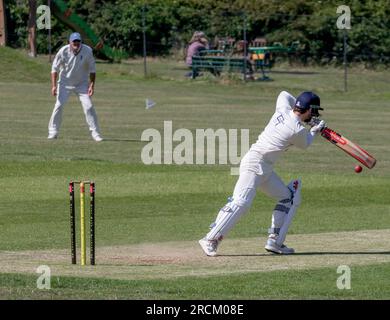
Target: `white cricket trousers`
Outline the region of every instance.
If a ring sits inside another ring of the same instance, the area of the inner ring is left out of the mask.
[[[48,126],[49,134],[58,134],[61,125],[63,108],[68,100],[71,93],[74,92],[78,97],[82,105],[83,109],[86,119],[86,121],[93,136],[100,135],[100,131],[96,112],[91,100],[90,96],[88,94],[88,86],[80,86],[73,89],[66,88],[65,86],[58,85],[57,90],[57,97],[55,105]]]
[[[240,165],[240,175],[234,189],[233,195],[231,201],[226,204],[219,212],[215,221],[214,225],[205,238],[209,240],[222,240],[235,224],[241,216],[247,212],[251,205],[256,194],[257,190],[259,190],[278,201],[278,203],[288,201],[292,195],[289,189],[280,178],[272,169],[270,165],[262,161],[262,160],[255,151],[249,151],[243,158]],[[273,214],[271,228],[276,230],[282,226],[286,213],[275,210]]]

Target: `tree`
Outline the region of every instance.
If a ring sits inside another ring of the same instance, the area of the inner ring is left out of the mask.
[[[28,30],[28,38],[29,50],[29,54],[32,58],[37,56],[37,52],[36,31],[36,19],[37,1],[35,0],[29,0],[29,9]]]
[[[4,1],[2,0],[0,0],[0,46],[5,46],[6,44],[7,37],[6,30],[6,16],[4,8]]]

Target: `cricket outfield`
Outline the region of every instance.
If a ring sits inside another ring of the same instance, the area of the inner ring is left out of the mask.
[[[142,77],[142,61],[126,61],[121,64],[97,63],[97,82],[94,100],[105,140],[98,144],[90,138],[79,102],[73,96],[65,108],[60,138],[54,141],[47,141],[47,125],[54,103],[50,93],[48,57],[29,60],[16,50],[0,48],[0,122],[0,292],[0,299],[317,299],[390,299],[390,243],[390,143],[388,137],[388,121],[390,114],[387,72],[352,69],[349,75],[349,91],[343,93],[343,70],[332,68],[281,68],[271,75],[274,81],[242,83],[232,76],[217,80],[208,74],[193,81],[184,78],[185,69],[182,62],[149,60],[149,77]],[[286,183],[294,178],[301,177],[303,200],[286,241],[298,253],[291,256],[275,256],[264,252],[264,245],[274,202],[260,193],[248,214],[244,216],[221,245],[218,258],[206,258],[196,242],[204,235],[219,209],[230,195],[237,177],[230,175],[230,165],[144,165],[141,160],[141,153],[147,142],[140,140],[144,130],[152,128],[163,133],[164,121],[171,121],[174,129],[249,129],[252,144],[273,112],[276,96],[283,89],[295,95],[304,90],[315,90],[322,98],[323,116],[329,126],[360,145],[377,158],[376,168],[355,174],[356,161],[319,136],[306,152],[290,149],[275,168]],[[73,266],[70,261],[69,201],[67,187],[69,180],[90,180],[96,181],[96,266]],[[41,264],[51,268],[51,290],[37,289],[37,270]],[[352,274],[351,289],[338,289],[336,282],[340,275],[336,269],[342,265],[349,266]],[[144,109],[146,97],[157,103],[151,110]]]

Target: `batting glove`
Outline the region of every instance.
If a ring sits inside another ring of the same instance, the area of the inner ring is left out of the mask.
[[[316,134],[320,132],[326,125],[325,121],[323,120],[321,120],[318,124],[313,126],[310,130],[310,131],[312,134]]]

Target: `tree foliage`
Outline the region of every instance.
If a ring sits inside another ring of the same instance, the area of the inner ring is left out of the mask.
[[[148,52],[156,55],[167,54],[174,49],[180,49],[184,47],[195,30],[203,30],[211,40],[215,37],[231,37],[242,40],[244,25],[249,40],[261,36],[266,37],[269,42],[280,42],[285,45],[298,40],[304,57],[317,62],[341,61],[343,54],[343,31],[337,30],[336,23],[338,16],[336,10],[341,2],[334,0],[323,1],[313,0],[146,0],[118,0],[114,1],[102,0],[69,0],[68,5],[87,21],[95,32],[104,39],[107,44],[115,48],[125,50],[131,54],[142,54],[142,13],[144,8]],[[345,0],[342,4],[350,6],[352,17],[352,29],[347,31],[349,49],[348,60],[386,63],[390,63],[390,0]],[[11,42],[16,46],[24,46],[27,36],[25,23],[27,11],[20,3],[27,1],[7,0],[7,4],[11,22],[10,26],[14,37]],[[64,40],[69,30],[53,19],[53,35]],[[38,39],[38,50],[45,51],[45,37],[41,35]]]

